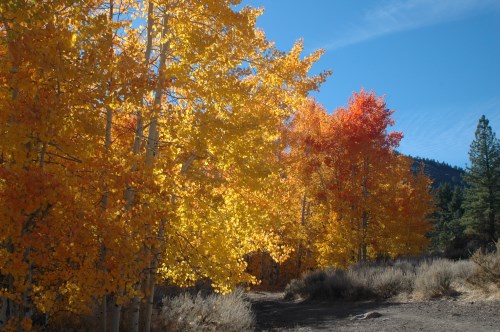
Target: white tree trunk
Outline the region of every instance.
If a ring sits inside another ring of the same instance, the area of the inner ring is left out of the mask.
[[[156,273],[158,266],[158,259],[155,254],[155,256],[153,259],[152,265],[149,273],[147,295],[146,300],[147,300],[146,304],[144,322],[144,327],[143,332],[149,332],[151,329],[151,320],[153,309],[154,304],[155,280]]]
[[[134,296],[131,303],[131,317],[130,328],[130,332],[138,332],[139,330],[139,323],[140,303],[140,299],[138,296]]]
[[[157,114],[160,110],[162,98],[163,98],[164,86],[163,74],[166,62],[167,52],[169,48],[169,42],[163,42],[161,46],[158,74],[159,80],[155,93],[155,97],[153,107],[153,115],[150,124],[147,143],[146,160],[146,167],[153,167],[154,161],[158,154],[158,147],[159,135]],[[146,285],[147,288],[145,294],[147,294],[146,302],[146,306],[143,332],[149,332],[151,327],[151,320],[153,305],[157,268],[158,270],[158,256],[161,248],[156,249],[153,245],[150,250],[153,256],[150,266],[148,283]],[[162,39],[163,41],[167,32],[168,17],[166,13],[163,16],[163,22]],[[164,229],[166,221],[162,219],[161,224],[159,237],[161,243],[163,235]]]
[[[112,311],[111,331],[114,332],[119,332],[120,328],[121,314],[122,306],[119,304],[117,304],[117,296],[115,296],[114,299],[114,303]]]
[[[100,327],[100,331],[102,332],[106,332],[107,328],[107,296],[105,295],[103,296],[102,296],[98,304],[99,304],[99,313]]]
[[[112,128],[113,113],[111,108],[107,106],[106,111],[106,117],[105,140],[105,145],[106,153],[109,154],[110,152],[112,140],[111,134]],[[100,300],[100,312],[99,316],[100,320],[100,328],[101,332],[107,332],[107,294],[104,294]],[[104,211],[108,208],[108,203],[109,197],[108,192],[108,188],[104,185],[104,192],[101,203]],[[114,0],[109,0],[109,20],[113,22],[114,16]],[[101,248],[101,264],[103,264],[105,259],[106,251],[106,247],[104,243],[102,243]],[[111,48],[110,53],[115,51]],[[113,91],[109,91],[109,93],[113,94]],[[102,265],[100,269],[105,269]]]
[[[154,10],[154,5],[152,1],[149,1],[148,5],[147,24],[147,41],[144,61],[147,68],[149,66],[150,58],[151,58],[153,38]],[[140,308],[141,302],[139,296],[134,296],[131,302],[130,328],[132,332],[138,332],[139,328],[140,314]],[[136,136],[134,141],[133,152],[134,155],[138,153],[143,139],[144,131],[144,125],[141,111],[137,111],[137,117]],[[149,151],[151,143],[152,136],[156,136],[156,122],[154,117],[150,126],[147,143],[146,160],[151,159],[151,165],[152,163],[152,158],[147,156],[152,152]],[[134,194],[132,188],[128,187],[126,193],[126,199],[127,209],[132,206]],[[140,287],[140,283],[135,287]],[[151,126],[155,127],[152,130]],[[160,67],[160,74],[162,70]],[[155,99],[155,105],[156,103],[156,97]]]

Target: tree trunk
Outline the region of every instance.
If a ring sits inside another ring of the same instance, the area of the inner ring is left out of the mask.
[[[365,261],[367,260],[367,243],[368,213],[366,210],[367,201],[369,194],[367,184],[368,175],[369,171],[369,162],[367,156],[364,159],[364,165],[363,188],[363,194],[364,200],[363,204],[362,225],[362,260]]]
[[[111,136],[112,122],[113,115],[112,110],[108,107],[106,110],[106,119],[105,142],[105,148],[108,155],[110,150],[112,140]],[[100,324],[100,332],[107,332],[107,296],[105,293],[100,300],[100,313],[99,317],[101,321]],[[101,199],[101,207],[103,211],[107,210],[109,197],[108,192],[108,188],[104,184],[103,189],[104,192]],[[101,243],[100,256],[100,269],[105,270],[104,264],[105,260],[106,252],[106,247],[105,243]]]
[[[147,36],[146,49],[144,57],[144,63],[147,69],[149,67],[150,57],[151,59],[153,36],[154,12],[154,5],[152,1],[148,1],[147,28],[146,32]],[[133,145],[133,154],[135,155],[139,153],[140,148],[144,135],[144,124],[142,114],[139,109],[137,112],[137,121],[135,137]],[[139,327],[140,311],[140,300],[138,296],[134,296],[131,302],[131,331],[138,331]],[[133,188],[127,187],[125,194],[126,204],[127,211],[132,206],[134,198]],[[136,166],[134,166],[132,171],[136,171]]]
[[[302,240],[300,240],[297,252],[297,259],[296,263],[297,275],[298,277],[300,275],[300,271],[302,267],[302,266],[303,245]],[[304,193],[302,201],[301,218],[301,226],[305,226],[306,222],[307,199],[307,198],[305,193]]]
[[[2,304],[1,317],[2,321],[0,323],[0,331],[3,330],[3,327],[11,317],[13,317],[15,313],[14,310],[13,306],[14,304],[12,300],[7,298],[8,297],[2,297]],[[7,282],[7,294],[13,294],[14,292],[13,282],[13,278],[10,274],[6,276]],[[6,246],[7,251],[12,254],[13,250],[13,247],[11,243],[8,243]]]
[[[6,297],[2,297],[1,300],[0,320],[0,330],[3,330],[3,328],[7,321],[7,311],[9,304],[9,299]]]
[[[27,288],[23,293],[23,299],[22,314],[23,318],[27,318],[31,319],[31,318],[33,314],[33,306],[31,302],[30,293],[32,290],[32,278],[33,268],[32,264],[30,260],[31,252],[31,247],[29,246],[26,250],[26,259],[28,266],[28,275],[26,276],[26,280]]]
[[[102,332],[106,332],[107,328],[107,296],[105,295],[103,296],[102,296],[100,300],[99,307],[100,331]]]
[[[149,332],[151,329],[151,319],[153,310],[154,302],[154,298],[156,275],[157,270],[158,266],[158,259],[156,254],[153,260],[152,265],[150,269],[147,288],[146,299],[147,300],[146,304],[144,322],[144,327],[143,332]]]
[[[156,89],[153,107],[153,115],[151,119],[146,146],[146,159],[145,161],[146,167],[153,167],[154,160],[158,154],[158,144],[159,136],[157,112],[159,112],[164,91],[164,69],[166,61],[167,52],[170,46],[168,42],[163,42],[161,46],[160,56],[158,70],[158,85]],[[153,256],[149,273],[149,280],[147,284],[146,295],[146,304],[144,320],[144,327],[143,331],[149,332],[151,327],[151,319],[153,308],[155,284],[158,265],[158,257],[162,248],[156,249],[153,244],[151,247],[151,252]],[[163,17],[162,41],[166,37],[167,29],[168,17],[166,12]],[[161,220],[160,230],[158,236],[161,243],[162,239],[166,220]]]
[[[265,283],[266,282],[265,273],[266,272],[265,267],[265,256],[263,251],[261,251],[261,278],[263,283]]]
[[[139,330],[139,324],[140,304],[140,299],[138,296],[134,296],[131,303],[131,315],[130,328],[130,332],[138,332]]]
[[[117,303],[117,296],[114,296],[114,301],[112,313],[111,330],[113,332],[119,332],[120,328],[121,315],[122,305]]]
[[[490,182],[489,187],[489,210],[488,217],[489,221],[488,228],[489,242],[495,242],[497,241],[496,234],[496,217],[497,211],[495,211],[495,193],[493,188],[493,186]]]
[[[362,254],[362,260],[365,261],[367,260],[367,233],[368,217],[368,213],[365,211],[363,211],[363,235]]]
[[[107,106],[106,111],[105,143],[105,149],[107,154],[109,155],[111,147],[112,139],[111,134],[112,130],[113,112],[111,108]],[[107,294],[104,294],[100,300],[100,328],[101,332],[107,332]],[[102,198],[101,205],[103,210],[106,210],[108,207],[108,199],[109,201],[108,189],[106,185],[104,185],[104,192]],[[101,263],[100,269],[105,270],[104,264],[106,255],[106,244],[102,242],[100,255]],[[109,21],[112,22],[114,18],[114,0],[109,0]],[[112,88],[112,78],[108,84],[108,88]],[[111,57],[114,51],[112,46],[110,50]],[[109,37],[112,42],[113,37],[113,33]],[[113,91],[110,89],[109,93],[113,94]]]
[[[22,318],[23,318],[22,315],[20,305],[14,301],[11,301],[11,310],[10,314],[11,318],[14,317],[18,318],[18,320],[16,324],[16,330],[17,332],[21,332],[22,331],[20,323]]]

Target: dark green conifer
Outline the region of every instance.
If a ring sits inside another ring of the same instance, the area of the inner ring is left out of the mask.
[[[464,228],[460,221],[463,214],[463,191],[461,187],[457,185],[454,189],[447,183],[443,183],[435,192],[434,197],[436,210],[434,214],[434,229],[431,235],[431,240],[433,251],[444,254],[450,257],[456,258],[467,255],[464,251],[464,238],[463,234]]]
[[[467,184],[464,200],[464,215],[461,220],[466,229],[466,233],[476,238],[479,244],[483,245],[491,242],[498,241],[498,237],[500,220],[500,144],[493,131],[484,115],[483,115],[479,121],[475,134],[475,138],[470,147],[469,157],[471,164],[467,169],[464,178]]]

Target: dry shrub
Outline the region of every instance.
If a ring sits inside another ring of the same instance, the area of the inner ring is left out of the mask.
[[[285,299],[288,300],[302,298],[313,300],[329,299],[330,300],[347,300],[351,301],[377,298],[382,299],[386,299],[404,292],[409,294],[412,290],[414,273],[398,268],[388,266],[384,267],[371,264],[358,264],[345,271],[339,269],[317,270],[307,273],[300,279],[295,279],[290,282],[285,289]]]
[[[335,269],[331,269],[327,270],[315,270],[304,274],[301,279],[294,279],[285,287],[285,299],[290,300],[292,299],[303,298],[311,300],[319,300],[328,299],[332,300],[337,299],[347,299],[352,297],[355,293],[354,286],[348,275],[343,270]]]
[[[309,299],[327,299],[344,298],[352,287],[350,281],[344,271],[336,269],[332,269],[325,271],[318,270],[307,274],[304,278],[304,282]]]
[[[498,287],[500,287],[500,241],[496,243],[496,251],[485,253],[480,250],[477,251],[471,256],[470,260],[475,264],[476,268],[474,272],[467,280],[470,283],[481,288],[486,289],[491,285]]]
[[[311,272],[304,277],[304,281],[306,289],[307,298],[313,300],[324,299],[335,300],[339,299],[350,300],[355,300],[363,298],[368,298],[372,296],[364,286],[363,282],[360,282],[351,272],[338,269],[330,269],[325,271],[319,270]]]
[[[454,281],[462,283],[469,279],[475,272],[476,274],[476,268],[475,264],[471,261],[469,260],[459,260],[452,263],[452,269],[454,277]]]
[[[452,263],[445,259],[439,259],[429,263],[424,263],[418,268],[415,284],[415,292],[425,298],[433,298],[448,295],[452,292],[451,284],[453,277],[453,273],[451,269]]]
[[[499,262],[498,253],[494,256],[477,253],[475,257],[476,264],[484,267],[477,275],[475,264],[470,261],[459,261],[455,262],[445,259],[437,259],[433,261],[428,259],[398,260],[393,262],[373,263],[358,263],[345,270],[334,269],[313,271],[305,274],[301,279],[292,280],[285,289],[285,299],[312,299],[351,300],[386,299],[402,295],[414,294],[418,297],[427,298],[434,298],[449,295],[456,294],[458,288],[466,284],[466,280],[474,279],[481,283],[496,281],[498,285]]]
[[[284,292],[284,299],[288,301],[301,299],[306,298],[308,294],[305,291],[305,286],[304,279],[300,278],[301,279],[292,279],[286,286]]]
[[[195,296],[186,293],[172,298],[165,298],[163,301],[163,307],[159,315],[162,330],[175,331],[226,331],[230,332],[245,331],[253,331],[254,325],[254,318],[251,308],[251,304],[246,299],[243,291],[239,290],[226,295],[214,294],[203,296],[199,293]]]
[[[325,280],[326,290],[317,289],[316,291],[318,295],[324,294],[329,299],[343,299],[352,301],[355,300],[374,297],[373,295],[365,285],[363,279],[357,278],[358,276],[350,270],[344,271],[345,270],[336,269],[336,270],[327,270],[327,279]],[[318,298],[321,296],[317,296],[314,298]]]
[[[412,292],[415,277],[415,273],[398,268],[393,267],[389,267],[379,273],[375,274],[373,278],[371,288],[378,298],[386,299],[404,293],[408,294]]]
[[[461,261],[455,262],[445,259],[438,259],[429,263],[425,262],[419,267],[415,281],[415,293],[424,298],[435,298],[443,296],[457,294],[456,285],[462,283],[474,273],[474,267],[469,261]]]
[[[405,265],[390,265],[386,264],[382,265],[373,265],[375,264],[361,265],[357,264],[349,269],[348,273],[353,284],[357,286],[357,289],[362,289],[365,291],[361,295],[362,298],[367,298],[374,297],[380,299],[387,299],[402,293],[411,293],[415,276],[414,267],[408,267]]]
[[[425,258],[400,258],[402,259],[397,259],[392,265],[393,267],[398,269],[402,271],[405,275],[416,275],[417,270],[420,265],[425,261]]]

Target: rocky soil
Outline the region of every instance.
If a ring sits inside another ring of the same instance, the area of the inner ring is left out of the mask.
[[[457,297],[428,301],[405,300],[399,301],[336,302],[319,302],[299,301],[291,302],[283,300],[283,293],[253,292],[249,294],[256,317],[257,325],[257,331],[292,331],[296,332],[317,331],[458,331],[493,331],[500,332],[500,300],[475,300]]]

